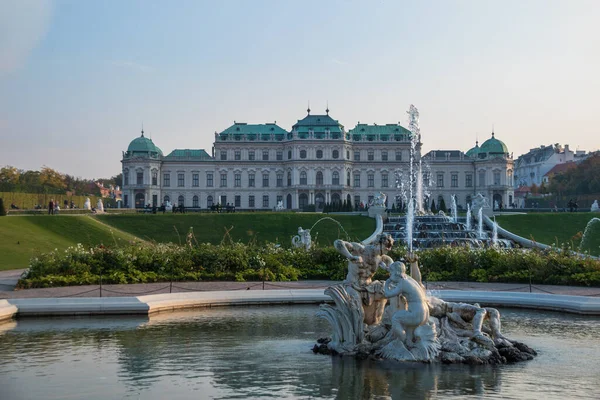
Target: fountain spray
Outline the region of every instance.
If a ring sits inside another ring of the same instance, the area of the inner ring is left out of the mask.
[[[451,198],[452,199],[451,210],[453,222],[456,223],[458,222],[457,208],[456,195],[452,195]]]
[[[471,217],[472,219],[470,204],[467,204],[466,224],[466,230],[469,231],[472,229],[471,226]]]
[[[483,239],[483,217],[482,206],[478,211],[478,233],[479,239]]]

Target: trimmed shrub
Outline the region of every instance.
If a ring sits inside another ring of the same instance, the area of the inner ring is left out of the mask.
[[[4,203],[2,198],[0,198],[0,216],[6,216],[7,214],[7,212],[4,206]]]

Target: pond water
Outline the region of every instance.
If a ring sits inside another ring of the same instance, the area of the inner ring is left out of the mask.
[[[241,398],[392,398],[396,399],[453,397],[533,399],[596,398],[600,392],[600,318],[538,311],[501,310],[504,332],[508,337],[524,342],[537,350],[540,354],[532,361],[512,365],[486,366],[403,364],[392,362],[357,361],[353,359],[312,354],[311,348],[317,338],[327,336],[329,328],[326,322],[315,317],[317,306],[276,306],[204,309],[156,315],[150,318],[59,318],[25,319],[0,326],[0,399],[106,399],[129,398],[158,399],[211,398],[220,399]]]

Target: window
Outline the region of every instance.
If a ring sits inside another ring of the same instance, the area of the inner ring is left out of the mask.
[[[138,185],[142,185],[143,183],[143,172],[137,172],[136,175],[136,182]]]
[[[199,174],[196,173],[192,175],[193,181],[192,186],[195,187],[199,187]]]
[[[234,200],[234,206],[237,207],[241,207],[241,196],[239,195],[235,195]]]
[[[466,174],[466,187],[472,187],[473,185],[473,178],[472,174]]]
[[[368,153],[368,161],[373,161],[374,159],[374,152],[373,150],[369,150]]]
[[[207,173],[207,182],[206,186],[209,187],[213,187],[213,173]]]
[[[374,187],[374,174],[371,173],[367,175],[368,181],[368,187]]]
[[[388,174],[386,173],[382,173],[381,177],[382,181],[381,182],[381,187],[387,188],[388,186]]]
[[[182,195],[181,194],[178,198],[178,205],[180,206],[184,206],[184,196]]]
[[[254,208],[255,206],[255,196],[253,195],[249,195],[248,202],[249,208]]]
[[[494,172],[494,185],[500,185],[500,172]]]
[[[437,187],[444,187],[444,175],[440,173],[438,173],[437,176]]]
[[[388,152],[386,151],[382,151],[381,153],[381,157],[382,161],[388,161]]]
[[[360,161],[360,151],[354,151],[354,161]]]
[[[300,158],[302,159],[306,159],[307,157],[307,151],[305,150],[300,150]]]
[[[234,187],[241,187],[241,173],[240,175],[239,173],[234,175]]]
[[[178,187],[184,187],[185,185],[184,173],[178,173]]]
[[[255,159],[255,152],[252,150],[251,149],[248,153],[248,158],[250,161],[254,161]]]
[[[283,196],[281,195],[277,195],[276,200],[277,204],[280,204],[280,201],[282,204],[283,200]]]
[[[221,151],[220,154],[220,159],[223,160],[227,160],[227,152],[225,151]]]
[[[269,174],[267,173],[263,173],[262,178],[262,187],[269,187]]]
[[[306,171],[302,171],[300,174],[300,185],[307,185],[307,175]]]
[[[322,159],[323,157],[323,151],[319,149],[319,150],[316,151],[316,155],[317,159]]]
[[[451,177],[451,187],[458,187],[458,174],[452,174]]]
[[[423,173],[423,185],[427,187],[430,186],[430,177],[428,173]]]
[[[346,185],[349,186],[350,186],[351,182],[351,174],[349,169],[347,172],[347,180]]]
[[[291,186],[292,182],[291,176],[291,172],[288,171],[287,174],[287,186]]]
[[[156,186],[157,184],[158,177],[156,176],[158,175],[156,171],[153,171],[152,174],[152,185]]]
[[[479,174],[479,186],[485,186],[485,171],[480,171]]]
[[[263,152],[262,159],[264,161],[268,161],[269,159],[269,154],[268,150],[264,150]]]
[[[332,158],[334,159],[338,159],[339,157],[339,151],[337,150],[333,150],[332,154]]]
[[[283,187],[283,173],[278,173],[276,176],[276,186],[279,187]]]
[[[316,175],[316,185],[323,185],[323,173],[320,171],[318,171]]]
[[[348,149],[346,152],[346,159],[348,159],[349,161],[350,157],[350,152]]]
[[[276,160],[279,161],[283,160],[283,152],[280,150],[279,149],[276,153]]]
[[[168,187],[170,187],[170,174],[166,173],[163,176],[163,186]]]
[[[123,174],[124,178],[124,184],[125,186],[129,185],[129,171],[127,170],[125,170]]]
[[[124,195],[123,197],[124,201],[124,207],[127,208],[129,207],[128,202],[128,195]]]
[[[163,199],[164,203],[166,203],[170,202],[170,197],[167,195],[165,195]]]
[[[288,159],[292,159],[292,151],[290,150],[288,150]]]
[[[236,150],[234,154],[234,159],[237,161],[241,160],[241,152],[240,150]]]
[[[355,209],[359,209],[358,208],[361,202],[360,197],[359,195],[355,195],[354,197],[354,201]]]
[[[192,201],[192,207],[194,208],[198,208],[199,206],[199,199],[197,195],[194,195]]]
[[[354,172],[354,187],[360,187],[360,173],[358,172]]]
[[[263,195],[263,202],[262,207],[264,208],[268,208],[269,206],[269,196],[267,195]]]
[[[402,161],[402,151],[400,150],[396,150],[395,155],[395,160],[398,161]]]
[[[213,197],[209,195],[207,198],[207,207],[209,208],[213,206]]]
[[[332,185],[339,185],[339,172],[335,171],[332,174]]]
[[[256,174],[252,173],[248,175],[249,180],[248,187],[255,187],[255,175]]]
[[[220,187],[227,187],[227,174],[225,173],[221,173],[220,176]]]

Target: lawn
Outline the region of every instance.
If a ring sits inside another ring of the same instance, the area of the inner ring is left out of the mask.
[[[582,235],[585,231],[588,222],[594,218],[600,217],[597,213],[533,213],[524,215],[500,215],[496,217],[496,220],[501,227],[525,238],[535,240],[539,243],[560,245],[564,243],[572,245],[576,248],[580,247]],[[600,255],[600,220],[596,220],[588,232],[586,240],[583,250],[589,250],[591,254]]]
[[[95,216],[102,222],[146,240],[161,242],[185,243],[187,233],[192,228],[197,241],[202,243],[207,242],[218,244],[224,239],[228,230],[230,238],[234,241],[263,243],[268,241],[278,243],[287,248],[291,245],[291,238],[298,233],[298,227],[311,228],[320,218],[329,218],[325,215],[310,213],[287,213],[279,212],[268,213],[262,212],[258,213],[187,214],[105,215]],[[365,217],[342,215],[330,216],[341,224],[352,240],[364,240],[372,234],[375,228],[375,219]],[[331,245],[334,239],[347,237],[336,222],[327,219],[318,223],[311,231],[312,239],[323,245]]]
[[[56,248],[61,250],[78,243],[89,246],[103,243],[109,245],[135,239],[133,236],[102,224],[88,216],[44,216],[10,216],[0,218],[0,270],[27,268],[31,257],[42,252],[52,251]]]

